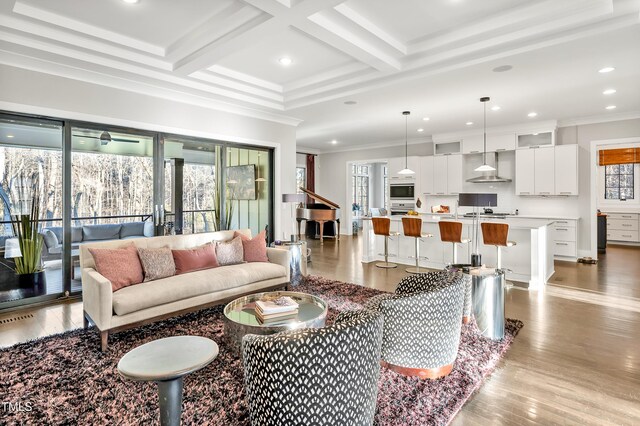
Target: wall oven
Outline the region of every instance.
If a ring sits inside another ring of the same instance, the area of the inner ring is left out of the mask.
[[[415,184],[410,182],[403,183],[390,183],[390,192],[389,196],[391,201],[398,200],[414,200],[414,194]]]

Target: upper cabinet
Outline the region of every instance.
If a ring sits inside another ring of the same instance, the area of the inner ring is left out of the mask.
[[[516,138],[515,133],[500,133],[493,134],[489,133],[487,136],[486,148],[487,152],[498,152],[515,150],[516,142]],[[462,153],[465,154],[471,154],[482,153],[484,150],[484,139],[483,135],[474,135],[463,138]]]
[[[420,194],[433,195],[458,195],[462,190],[463,181],[462,158],[461,154],[441,156],[422,157],[421,161],[422,167],[420,179],[421,184],[418,190]]]
[[[540,131],[542,132],[522,133],[517,135],[517,139],[516,146],[518,149],[535,148],[555,145],[555,131]]]
[[[448,142],[434,142],[434,155],[445,155],[458,154],[462,152],[462,145],[461,141],[452,141]]]
[[[510,151],[515,150],[516,144],[516,137],[515,133],[504,133],[500,134],[491,134],[487,135],[487,152],[493,152]]]
[[[524,149],[516,150],[516,169],[515,189],[516,195],[566,195],[578,195],[578,154],[577,145],[540,147],[533,149]]]
[[[434,187],[434,156],[427,156],[425,157],[420,157],[420,170],[418,182],[418,186],[416,192],[418,194],[433,195],[435,190]]]
[[[419,157],[413,156],[408,157],[405,162],[405,156],[401,157],[390,158],[388,161],[388,176],[390,181],[415,181],[418,173],[419,165]],[[407,167],[415,172],[413,175],[401,175],[397,173]]]
[[[571,145],[559,145],[555,146],[555,191],[557,195],[578,195],[578,144],[573,144]]]

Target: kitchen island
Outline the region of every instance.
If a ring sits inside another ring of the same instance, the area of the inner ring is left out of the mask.
[[[550,226],[554,223],[554,219],[518,218],[491,218],[481,217],[480,222],[509,223],[509,240],[515,241],[518,245],[502,248],[502,267],[508,270],[506,276],[508,280],[526,283],[530,289],[542,288],[554,272],[552,242],[550,238]],[[424,214],[419,216],[423,219],[422,232],[432,234],[434,238],[421,238],[420,255],[429,258],[420,260],[420,265],[428,268],[441,269],[452,262],[453,247],[451,243],[441,241],[438,223],[441,220],[457,221],[463,223],[463,238],[472,239],[473,219],[461,217],[457,219],[441,215]],[[391,224],[391,232],[399,232],[400,236],[390,237],[389,246],[390,261],[403,265],[414,265],[414,238],[403,236],[401,216],[390,216]],[[363,252],[362,262],[367,263],[383,260],[384,244],[384,237],[374,234],[370,218],[364,218],[363,223]],[[487,266],[496,266],[496,250],[494,246],[485,246],[482,241],[481,230],[478,241],[479,252],[482,256],[482,263]],[[458,245],[458,263],[470,263],[472,243]]]

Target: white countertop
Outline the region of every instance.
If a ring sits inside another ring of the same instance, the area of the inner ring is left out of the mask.
[[[507,223],[512,229],[533,229],[547,226],[554,222],[554,219],[531,218],[517,218],[517,216],[509,216],[506,218],[497,218],[481,217],[480,222],[492,222]],[[401,221],[402,217],[418,217],[422,219],[424,223],[436,223],[442,220],[454,220],[462,223],[465,225],[473,225],[473,219],[460,217],[456,219],[447,216],[434,214],[422,214],[418,216],[406,216],[396,215],[387,217],[392,221],[397,222]],[[364,220],[370,220],[371,218],[365,216]]]
[[[516,215],[507,215],[506,217],[509,219],[543,219],[566,220],[579,220],[580,217],[571,216],[553,215],[539,215],[521,214]],[[419,212],[423,216],[431,216],[429,215],[438,216],[446,216],[453,217],[454,213],[437,213]],[[617,213],[619,212],[613,211],[607,211],[613,213]],[[631,213],[629,210],[625,213]],[[502,212],[497,212],[498,215]],[[461,213],[459,217],[463,216]]]

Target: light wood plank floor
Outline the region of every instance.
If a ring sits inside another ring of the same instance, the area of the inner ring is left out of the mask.
[[[581,425],[640,425],[640,308],[634,304],[640,304],[633,296],[638,294],[640,283],[640,250],[624,248],[619,252],[611,249],[599,264],[591,266],[556,262],[556,273],[552,280],[563,287],[550,286],[547,291],[531,292],[514,287],[506,291],[506,316],[522,320],[525,325],[498,368],[455,418],[453,425],[481,424],[486,425],[558,424]],[[399,280],[406,275],[403,268],[385,270],[360,262],[360,245],[357,238],[342,237],[338,243],[328,239],[322,247],[315,241],[309,242],[314,256],[309,273],[393,292]],[[32,309],[0,316],[0,346],[6,346],[22,341],[79,327],[82,323],[82,310],[80,301]],[[33,318],[5,323],[1,321],[23,314],[32,314]]]

